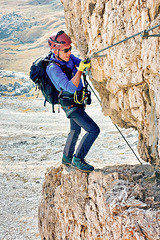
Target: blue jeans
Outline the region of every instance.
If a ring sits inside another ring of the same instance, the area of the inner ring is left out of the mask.
[[[68,135],[68,137],[64,148],[64,152],[63,153],[68,157],[73,157],[73,153],[75,156],[76,157],[82,159],[84,159],[91,147],[100,132],[100,130],[96,123],[90,118],[84,110],[83,107],[79,107],[81,108],[77,108],[77,110],[70,114],[69,119],[70,117],[70,132]],[[76,153],[75,150],[75,146],[76,144],[81,131],[81,128],[83,128],[86,132],[81,141],[76,151]]]

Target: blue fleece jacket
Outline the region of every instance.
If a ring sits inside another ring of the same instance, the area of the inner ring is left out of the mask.
[[[53,63],[50,63],[47,67],[46,71],[49,77],[56,88],[59,92],[62,89],[70,93],[74,93],[76,90],[79,91],[81,90],[83,86],[82,81],[81,79],[78,87],[77,87],[73,84],[71,80],[68,79],[66,75],[58,65]],[[82,60],[76,57],[72,54],[71,55],[70,59],[68,62],[64,62],[57,59],[56,59],[54,54],[53,53],[50,60],[53,60],[62,65],[66,65],[69,68],[73,69],[73,74],[75,75],[77,71],[78,70],[74,67],[75,65],[78,67],[81,61]]]

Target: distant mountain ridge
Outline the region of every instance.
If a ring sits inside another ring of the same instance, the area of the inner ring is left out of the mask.
[[[0,39],[3,40],[7,38],[8,38],[14,42],[17,43],[21,43],[20,37],[23,31],[29,28],[33,28],[31,27],[36,26],[40,23],[36,21],[35,22],[31,22],[30,19],[25,19],[20,15],[15,12],[11,12],[13,13],[8,13],[4,15],[0,18]],[[21,33],[21,34],[19,33],[20,31]]]
[[[62,29],[65,30],[65,22],[63,12],[63,6],[60,0],[32,0],[34,1],[28,0],[22,3],[22,1],[18,0],[16,2],[12,0],[6,0],[1,3],[0,10],[0,54],[1,70],[7,70],[21,72],[28,74],[30,66],[36,57],[47,54],[49,50],[47,42],[48,37],[52,32],[57,31]]]

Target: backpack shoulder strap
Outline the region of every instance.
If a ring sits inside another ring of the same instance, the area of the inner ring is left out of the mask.
[[[69,80],[71,80],[74,67],[73,69],[69,68],[68,67],[57,62],[53,60],[50,60],[49,63],[53,63],[60,67],[63,72],[65,73]]]
[[[53,63],[60,67],[62,70],[63,72],[64,66],[57,62],[53,60],[49,60],[48,64]]]

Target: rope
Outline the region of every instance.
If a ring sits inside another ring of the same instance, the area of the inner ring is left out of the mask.
[[[85,96],[85,92],[83,89],[81,98],[79,101],[77,91],[75,91],[74,96],[74,102],[78,104],[83,104]]]
[[[116,124],[114,124],[116,128],[121,135],[122,137],[125,141],[135,156],[142,166],[142,163],[132,148],[122,133]],[[100,99],[95,92],[89,83],[88,84],[89,86],[92,91],[96,97],[99,102],[100,104],[101,102],[101,100]]]
[[[133,35],[122,40],[107,47],[98,51],[93,53],[89,59],[96,58],[104,57],[108,54],[98,55],[97,54],[99,53],[115,46],[120,44],[121,43],[122,43],[129,40],[130,39],[135,37],[139,35],[141,35],[142,39],[146,38],[147,40],[149,36],[150,37],[160,37],[160,34],[156,35],[149,35],[148,32],[156,28],[160,27],[160,24],[159,24],[155,26],[151,28],[150,28],[147,30],[142,31]]]

